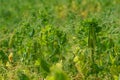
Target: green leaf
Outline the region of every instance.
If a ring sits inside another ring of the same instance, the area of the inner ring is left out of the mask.
[[[40,64],[43,70],[47,72],[48,74],[50,72],[49,65],[45,60],[41,58],[40,60]]]

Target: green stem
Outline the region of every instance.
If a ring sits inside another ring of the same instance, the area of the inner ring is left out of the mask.
[[[91,55],[92,61],[94,64],[94,57],[95,49],[96,37],[95,30],[93,26],[90,26],[89,29],[89,35],[88,42],[88,46],[91,50]]]

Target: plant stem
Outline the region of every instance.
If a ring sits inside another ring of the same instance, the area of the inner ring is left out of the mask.
[[[96,37],[95,30],[94,26],[90,26],[89,29],[88,44],[88,46],[91,50],[91,55],[92,61],[94,64],[94,57],[95,49]]]

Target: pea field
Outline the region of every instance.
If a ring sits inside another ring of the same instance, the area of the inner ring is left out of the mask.
[[[120,80],[120,0],[0,0],[0,80]]]

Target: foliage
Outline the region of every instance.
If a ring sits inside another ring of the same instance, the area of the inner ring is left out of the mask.
[[[119,18],[120,10],[120,0],[101,0],[97,1],[93,0],[14,0],[16,1],[8,0],[0,0],[0,80],[58,80],[119,80],[120,78],[120,22]]]

